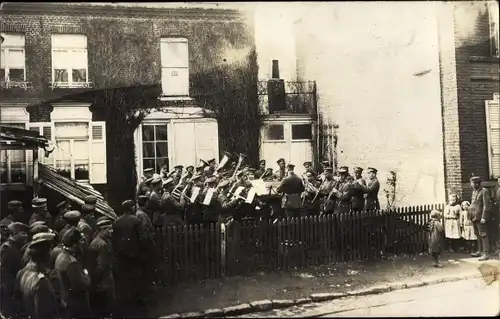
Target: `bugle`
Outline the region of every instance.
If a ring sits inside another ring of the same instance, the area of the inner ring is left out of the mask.
[[[237,173],[243,162],[247,156],[245,154],[241,153],[240,152],[238,159],[238,161],[233,173],[232,177],[235,177]]]

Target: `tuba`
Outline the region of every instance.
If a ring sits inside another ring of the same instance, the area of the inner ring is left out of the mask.
[[[245,154],[241,153],[240,153],[238,157],[238,161],[233,173],[232,177],[234,178],[236,175],[243,162],[247,157]]]

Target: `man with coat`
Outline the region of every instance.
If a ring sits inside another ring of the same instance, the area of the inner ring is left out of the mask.
[[[64,234],[62,238],[63,248],[62,252],[57,257],[54,269],[57,273],[61,287],[61,298],[65,314],[65,318],[86,318],[90,317],[89,293],[90,283],[90,279],[88,275],[88,271],[83,267],[82,252],[83,251],[82,242],[83,236],[77,228],[71,226]]]
[[[95,237],[90,244],[88,251],[86,263],[90,278],[90,304],[93,316],[97,318],[104,318],[108,317],[113,313],[112,308],[114,301],[114,296],[115,292],[114,287],[113,264],[113,252],[111,244],[112,228],[113,222],[106,217],[100,217],[96,224],[97,228],[97,232]]]
[[[53,227],[56,232],[60,233],[66,224],[65,220],[64,219],[64,214],[69,211],[71,210],[71,206],[69,202],[70,201],[65,200],[56,205],[56,207],[58,212],[54,219]]]
[[[162,221],[160,217],[163,213],[162,208],[162,199],[161,201],[162,193],[162,179],[159,177],[155,177],[151,182],[152,189],[149,195],[148,205],[147,208],[151,215],[151,220],[153,224],[157,227],[162,227]]]
[[[171,179],[167,179],[163,186],[164,190],[161,199],[161,203],[162,219],[161,224],[164,230],[169,226],[174,226],[183,225],[183,219],[185,204],[186,199],[184,195],[180,196],[179,200],[175,199],[172,193],[174,189],[174,181]]]
[[[336,201],[335,209],[334,214],[348,213],[351,209],[351,203],[352,197],[351,184],[348,179],[349,177],[348,168],[345,166],[341,166],[338,171],[339,175],[339,180],[334,183],[334,186],[330,194],[335,197]]]
[[[21,222],[23,218],[24,213],[23,209],[22,202],[15,200],[11,200],[13,201],[9,201],[7,205],[7,209],[8,215],[1,220],[0,223],[3,226],[7,227],[10,223],[17,222]]]
[[[45,221],[49,229],[52,225],[52,218],[50,214],[47,209],[47,199],[43,198],[36,198],[32,200],[32,207],[33,213],[29,221],[28,226],[31,226],[31,224],[37,221]]]
[[[363,211],[365,204],[365,198],[364,198],[366,186],[366,181],[362,178],[362,174],[363,170],[361,167],[354,167],[354,181],[352,184],[352,196],[351,205],[353,211]]]
[[[143,268],[145,281],[149,284],[153,283],[155,279],[154,275],[157,267],[156,249],[155,234],[155,230],[151,221],[145,210],[147,203],[148,198],[144,195],[140,195],[137,200],[137,206],[136,215],[141,223],[142,230],[144,234],[145,238],[145,243],[144,248],[142,252]]]
[[[322,175],[322,181],[319,187],[319,192],[318,199],[320,202],[320,212],[326,214],[331,214],[335,209],[336,201],[334,196],[330,194],[334,186],[335,182],[333,175],[333,168],[329,167],[324,167]]]
[[[282,181],[286,176],[287,178],[286,164],[284,159],[282,158],[280,158],[277,162],[278,166],[278,170],[275,175],[275,179],[279,180],[277,181]]]
[[[365,196],[365,210],[380,210],[380,205],[378,197],[379,190],[380,188],[380,184],[377,177],[377,169],[372,167],[367,168],[368,176],[368,180],[364,188]]]
[[[266,160],[260,160],[258,166],[258,170],[255,172],[255,176],[258,180],[266,171]]]
[[[285,211],[286,217],[300,217],[300,212],[302,207],[301,198],[301,193],[305,190],[304,185],[301,178],[295,174],[294,169],[295,165],[289,164],[287,167],[288,176],[282,180],[280,185],[277,190],[278,193],[283,193],[282,202],[282,207]]]
[[[470,179],[471,186],[473,190],[472,194],[471,203],[469,210],[469,215],[470,219],[473,223],[474,231],[477,237],[477,243],[478,251],[470,255],[473,257],[480,257],[479,260],[482,261],[489,259],[489,246],[488,229],[487,225],[491,218],[491,200],[489,191],[481,185],[481,177],[475,176]]]
[[[59,313],[59,305],[49,276],[50,270],[48,267],[49,254],[52,243],[55,237],[55,233],[45,232],[35,234],[28,248],[30,258],[30,262],[23,269],[18,272],[17,277],[20,293],[24,306],[24,315],[28,318],[42,318],[53,319],[60,318]]]
[[[146,195],[146,194],[149,190],[149,189],[146,184],[146,181],[152,178],[154,173],[154,169],[152,168],[147,168],[143,170],[143,176],[138,188],[136,196],[142,195]]]

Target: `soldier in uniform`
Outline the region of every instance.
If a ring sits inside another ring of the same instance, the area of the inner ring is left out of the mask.
[[[266,171],[266,161],[264,160],[260,160],[258,164],[258,169],[255,173],[255,177],[257,178],[261,178],[261,177]]]
[[[90,317],[89,293],[90,283],[90,279],[88,275],[88,271],[83,267],[82,242],[82,235],[78,229],[72,227],[64,233],[62,240],[63,246],[63,250],[57,257],[54,269],[57,273],[61,287],[61,297],[64,308],[65,318],[86,318]]]
[[[36,198],[32,200],[32,207],[33,213],[29,221],[28,225],[30,226],[33,222],[38,221],[45,221],[49,228],[51,227],[51,216],[47,209],[47,199],[43,198]]]
[[[279,166],[278,170],[275,175],[275,179],[278,181],[282,181],[286,176],[287,178],[286,165],[285,160],[282,158],[280,158],[277,162],[278,166]]]
[[[90,280],[90,304],[93,316],[97,318],[104,318],[109,317],[112,313],[112,308],[114,301],[114,296],[115,292],[114,287],[113,264],[113,252],[111,242],[112,228],[113,222],[106,217],[100,217],[96,223],[98,228],[96,236],[92,241],[89,247],[87,261],[87,268],[89,272]]]
[[[316,175],[316,173],[313,168],[312,162],[311,161],[307,161],[303,163],[303,166],[305,170],[305,173],[309,172],[313,174],[314,175]]]
[[[170,179],[165,182],[163,186],[164,190],[163,194],[161,198],[162,220],[162,226],[164,230],[166,227],[171,226],[182,225],[183,223],[182,217],[184,216],[185,202],[186,200],[184,195],[180,196],[178,201],[172,194],[174,187],[174,182]]]
[[[218,200],[218,192],[216,188],[217,186],[217,179],[214,175],[205,180],[205,186],[201,194],[200,199],[201,205],[199,206],[201,210],[203,218],[203,223],[208,226],[211,223],[216,223],[220,221],[220,204]],[[204,205],[203,202],[209,189],[214,189],[212,196],[208,205]]]
[[[329,167],[325,167],[323,173],[322,172],[323,180],[319,187],[319,193],[318,197],[320,202],[320,212],[326,214],[334,213],[335,205],[336,201],[330,194],[334,186],[335,182],[333,176],[333,168]]]
[[[8,208],[7,206],[8,215],[1,220],[0,223],[3,226],[7,227],[10,223],[17,222],[21,222],[23,218],[24,213],[23,209],[22,202],[15,200],[13,200],[8,202]]]
[[[55,319],[60,318],[57,299],[49,276],[50,271],[48,267],[47,268],[51,244],[55,237],[54,233],[41,232],[35,235],[28,248],[30,259],[30,263],[17,274],[17,279],[24,306],[25,314],[26,318],[40,318]]]
[[[155,258],[156,245],[155,238],[155,230],[151,221],[149,217],[145,211],[145,207],[148,199],[147,196],[142,195],[138,197],[136,215],[141,223],[142,230],[144,234],[145,238],[145,243],[143,253],[143,263],[144,277],[148,284],[152,284],[155,279],[154,276],[155,273],[157,260]]]
[[[97,197],[93,195],[89,195],[84,197],[84,206],[82,206],[82,218],[86,220],[88,224],[92,227],[93,231],[96,231],[97,227],[96,226],[97,219],[102,216],[97,216],[100,214],[96,212],[97,198]],[[84,208],[85,205],[85,210]]]
[[[32,239],[33,238],[34,238],[36,234],[41,233],[53,233],[53,231],[49,229],[45,222],[40,221],[32,224],[29,230],[29,242],[22,249],[23,254],[22,261],[21,260],[22,267],[26,266],[29,262],[30,260],[29,250],[28,248]]]
[[[274,179],[273,169],[268,167],[264,173],[264,177],[261,179],[265,182],[272,182]]]
[[[352,197],[351,184],[348,179],[349,176],[348,171],[348,167],[343,166],[338,169],[339,177],[339,181],[336,181],[333,188],[331,192],[332,196],[335,196],[336,202],[334,213],[335,214],[345,213],[351,211],[351,203]]]
[[[313,215],[317,215],[320,211],[320,202],[318,201],[319,193],[318,195],[319,190],[320,182],[315,179],[315,175],[311,172],[305,172],[305,189],[302,195],[303,204],[304,210],[306,215],[312,216]]]
[[[28,235],[29,227],[23,223],[17,222],[13,222],[8,227],[9,236],[6,242],[1,245],[0,250],[1,301],[0,306],[3,314],[8,317],[14,316],[17,309],[17,305],[14,296],[16,277],[18,272],[22,267],[21,263],[22,257],[22,248],[26,243],[28,239]]]
[[[151,220],[154,226],[160,227],[162,222],[160,218],[162,214],[162,203],[161,199],[162,195],[161,196],[162,181],[160,177],[155,177],[151,182],[152,189],[149,198],[148,202],[147,207],[149,211],[152,215]]]
[[[472,194],[471,203],[469,209],[470,219],[473,223],[474,231],[477,237],[477,243],[478,251],[470,255],[473,257],[480,257],[479,260],[482,261],[489,259],[489,243],[487,223],[490,222],[491,216],[491,199],[489,191],[481,185],[481,177],[475,176],[470,179],[470,183],[473,190]]]
[[[114,221],[113,226],[112,246],[115,253],[117,265],[117,269],[115,273],[117,298],[117,310],[123,311],[125,315],[128,311],[127,306],[132,306],[135,302],[142,301],[140,293],[143,290],[141,286],[143,284],[142,275],[142,264],[141,253],[146,242],[146,238],[142,230],[140,219],[134,213],[135,203],[131,200],[127,200],[122,203],[123,214]]]
[[[353,211],[363,211],[365,204],[365,198],[364,198],[366,186],[366,181],[362,178],[362,174],[363,170],[361,167],[354,167],[354,181],[352,184],[352,196],[351,205]]]
[[[53,227],[56,232],[60,233],[66,224],[65,220],[64,219],[64,214],[69,211],[71,210],[71,206],[69,202],[70,201],[65,200],[56,205],[58,212],[54,219],[54,223]]]
[[[154,169],[152,168],[148,168],[143,170],[143,176],[138,188],[136,196],[142,195],[146,195],[146,194],[149,190],[146,184],[146,181],[152,178],[154,173]]]
[[[305,189],[301,178],[294,173],[294,165],[292,164],[287,165],[288,173],[287,177],[283,179],[280,185],[277,190],[278,193],[283,193],[282,203],[282,207],[285,211],[287,217],[300,217],[301,203],[301,194]]]
[[[91,227],[93,224],[96,228],[96,224],[95,221],[92,216],[93,209],[92,205],[84,204],[81,208],[82,215],[77,227],[85,238],[86,243],[89,244],[93,238],[93,233],[94,235],[95,229]]]
[[[377,169],[370,167],[367,168],[368,176],[368,180],[366,184],[365,193],[365,201],[366,199],[365,208],[367,210],[380,210],[380,205],[378,197],[379,190],[380,188],[380,184],[377,177]]]
[[[73,210],[66,212],[63,216],[63,218],[66,224],[60,232],[59,235],[59,242],[62,242],[62,239],[64,235],[64,233],[72,227],[77,227],[81,218],[81,213],[77,210]]]
[[[179,182],[182,176],[184,167],[182,166],[184,165],[176,165],[174,168],[175,172],[172,177],[173,181],[173,182],[176,186]]]
[[[208,165],[208,168],[209,166],[212,173],[213,176],[216,172],[217,167],[216,160],[217,159],[213,158],[207,161]]]

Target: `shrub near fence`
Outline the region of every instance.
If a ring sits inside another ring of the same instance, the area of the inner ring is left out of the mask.
[[[279,221],[245,221],[226,224],[212,224],[209,228],[201,225],[194,225],[179,227],[170,227],[163,232],[158,234],[161,239],[161,281],[170,284],[179,282],[217,278],[224,275],[228,276],[249,274],[258,271],[285,271],[291,268],[298,268],[335,262],[342,262],[364,260],[375,260],[386,254],[415,254],[427,251],[427,241],[429,216],[432,209],[443,210],[444,205],[426,205],[400,208],[390,211],[351,212],[337,215],[307,216],[299,218],[286,218]]]

